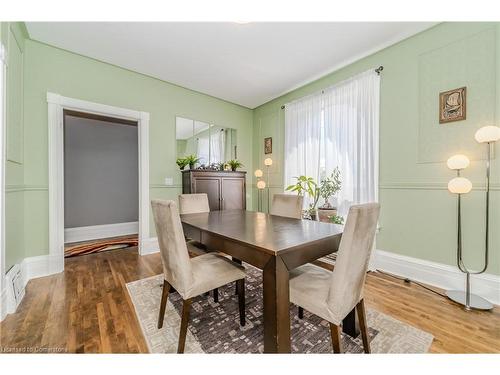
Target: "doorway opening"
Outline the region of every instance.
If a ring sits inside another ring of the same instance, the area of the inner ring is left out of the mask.
[[[91,254],[106,251],[134,247],[138,245],[138,215],[139,211],[138,172],[138,122],[136,121],[71,110],[63,110],[64,156],[64,256],[68,257]]]

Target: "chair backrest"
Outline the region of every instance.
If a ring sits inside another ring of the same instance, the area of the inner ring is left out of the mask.
[[[160,250],[165,280],[167,280],[182,296],[187,294],[193,283],[193,275],[191,265],[182,227],[176,203],[171,200],[152,200],[151,204]]]
[[[201,213],[210,212],[208,197],[206,193],[198,193],[196,194],[183,194],[179,195],[179,210],[180,214]]]
[[[332,276],[332,282],[327,300],[327,302],[330,312],[340,321],[352,310],[363,297],[363,291],[367,270],[374,241],[380,209],[379,203],[369,203],[367,204],[355,205],[350,208],[342,236]]]
[[[303,197],[298,195],[284,194],[274,194],[271,208],[270,213],[272,215],[301,219],[302,217]]]

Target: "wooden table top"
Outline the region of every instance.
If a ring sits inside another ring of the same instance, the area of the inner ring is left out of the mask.
[[[186,214],[181,216],[181,222],[204,231],[212,233],[274,255],[281,255],[298,247],[342,235],[343,226],[315,221],[289,218],[271,215],[259,212],[240,210],[224,210],[206,213]]]

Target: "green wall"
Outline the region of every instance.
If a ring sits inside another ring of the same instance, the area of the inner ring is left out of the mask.
[[[377,248],[383,250],[417,258],[454,265],[456,253],[456,199],[447,190],[447,181],[455,176],[445,165],[447,157],[459,152],[469,155],[472,160],[471,166],[462,173],[473,182],[474,190],[463,199],[465,260],[472,267],[480,267],[484,246],[484,204],[485,148],[476,144],[473,137],[476,129],[487,124],[498,124],[500,109],[500,66],[500,24],[476,23],[445,23],[435,27],[361,60],[254,109],[254,168],[264,169],[263,159],[268,156],[274,158],[270,179],[272,193],[283,191],[283,169],[284,112],[280,106],[293,100],[322,89],[360,72],[383,65],[381,85],[380,152],[380,177],[381,229],[377,239]],[[492,163],[491,228],[490,232],[491,250],[489,273],[500,275],[500,164],[497,157]],[[467,120],[443,125],[438,124],[438,92],[467,85]],[[273,137],[273,154],[264,156],[263,147],[264,137]],[[496,144],[496,154],[500,153],[500,145]],[[257,194],[255,187],[252,194]]]
[[[500,40],[500,25],[484,23],[450,23],[442,24],[359,61],[255,109],[251,110],[152,78],[27,39],[23,23],[1,23],[1,39],[9,50],[7,128],[6,204],[7,268],[24,258],[48,253],[48,216],[47,113],[46,92],[51,91],[65,96],[143,111],[150,112],[150,198],[175,198],[180,191],[180,175],[175,166],[175,115],[238,129],[239,155],[249,172],[257,168],[264,169],[263,159],[270,155],[275,161],[270,171],[272,193],[282,191],[284,121],[283,104],[333,84],[364,70],[384,65],[381,82],[380,175],[381,229],[377,239],[377,248],[396,253],[452,265],[455,261],[456,210],[454,197],[447,192],[446,183],[454,174],[446,168],[444,161],[448,155],[458,152],[468,153],[474,161],[464,173],[474,184],[474,192],[464,197],[464,232],[466,260],[473,266],[478,266],[483,249],[484,169],[484,148],[478,148],[473,139],[474,129],[487,123],[497,123],[500,105]],[[438,92],[461,86],[468,86],[468,120],[440,126],[436,120]],[[492,164],[491,260],[488,273],[500,274],[500,226],[500,164],[497,157]],[[255,178],[248,179],[248,205],[256,208]],[[273,154],[263,155],[263,138],[273,136]],[[165,176],[174,177],[175,185],[170,188],[162,185]],[[495,155],[500,151],[497,143]],[[155,234],[151,222],[151,235]]]
[[[24,188],[23,131],[23,76],[24,42],[27,35],[23,24],[17,23],[1,23],[1,40],[7,51],[6,91],[7,95],[6,102],[6,193],[5,201],[6,233],[6,267],[6,271],[14,264],[19,262],[25,257],[24,246]]]
[[[48,155],[47,106],[46,95],[48,91],[71,97],[150,113],[150,198],[176,199],[181,190],[180,174],[175,163],[175,116],[194,118],[207,122],[238,129],[238,142],[240,157],[245,165],[252,165],[252,110],[140,74],[27,39],[24,43],[24,136],[23,169],[16,184],[22,193],[20,201],[11,203],[22,212],[24,203],[24,221],[20,226],[24,231],[17,226],[18,238],[24,238],[23,249],[11,248],[8,253],[16,253],[15,257],[9,257],[9,264],[22,258],[48,254]],[[163,181],[166,176],[174,178],[174,186],[164,186]],[[12,229],[16,224],[10,211],[7,226]],[[12,174],[8,177],[8,184],[15,183]],[[151,220],[151,235],[155,236],[154,225]],[[247,200],[251,205],[251,193]]]

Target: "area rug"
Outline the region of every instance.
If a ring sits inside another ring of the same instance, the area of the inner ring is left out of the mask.
[[[70,257],[83,255],[101,252],[106,251],[138,246],[138,235],[133,235],[131,236],[124,236],[112,238],[100,239],[96,240],[77,243],[67,244],[64,251],[65,253],[65,257]]]
[[[212,296],[200,296],[193,299],[185,352],[190,353],[263,353],[263,343],[262,272],[246,264],[247,273],[246,286],[246,327],[240,327],[237,298],[234,294],[234,284],[219,288],[219,303],[214,303]],[[155,353],[175,353],[177,349],[182,301],[177,293],[171,294],[167,305],[163,329],[157,329],[157,322],[162,288],[163,276],[159,275],[128,283],[127,287],[150,352]],[[367,318],[371,340],[372,353],[426,353],[434,339],[432,335],[372,309],[368,309]],[[305,311],[303,320],[298,319],[296,306],[291,305],[291,353],[332,353],[329,323]],[[353,338],[343,333],[342,338],[345,351],[349,353],[363,353],[361,337]]]

